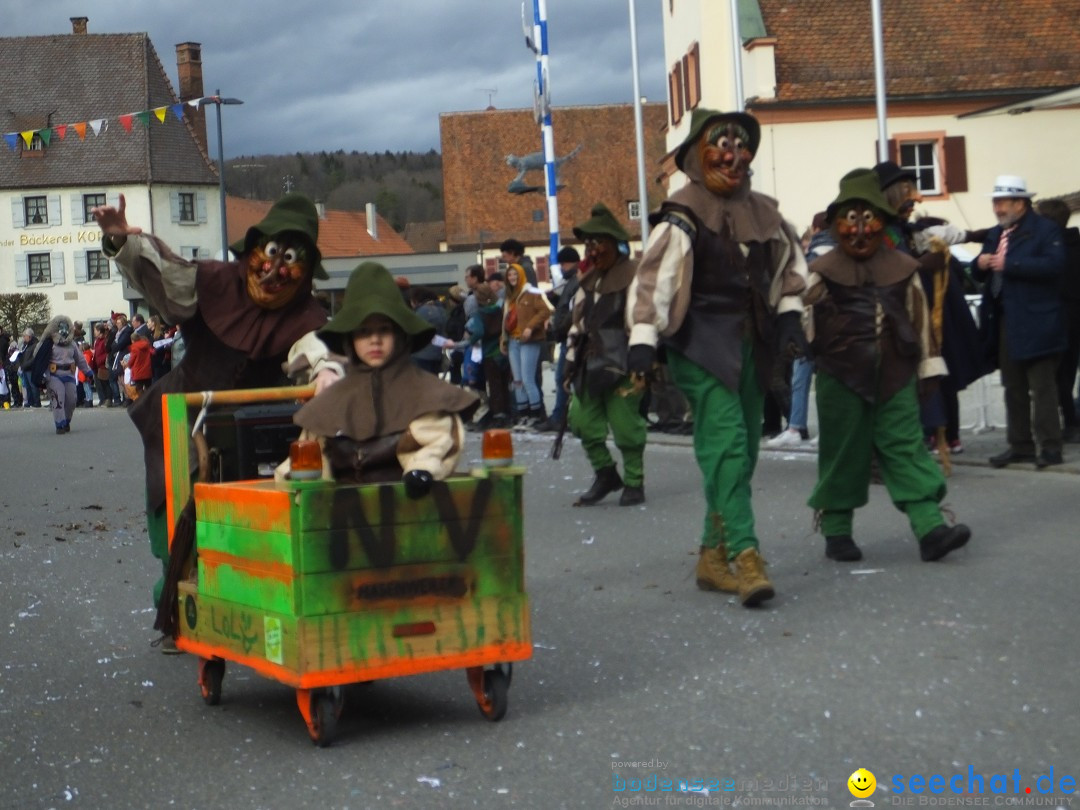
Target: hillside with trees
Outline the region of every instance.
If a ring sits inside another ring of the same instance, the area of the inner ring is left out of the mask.
[[[335,152],[301,153],[279,156],[270,155],[244,156],[226,161],[225,179],[227,194],[251,199],[274,200],[289,190],[302,192],[330,209],[363,210],[367,202],[373,202],[381,215],[400,233],[408,223],[443,219],[442,172],[441,156],[434,149],[426,153],[402,152],[371,153],[339,150]]]

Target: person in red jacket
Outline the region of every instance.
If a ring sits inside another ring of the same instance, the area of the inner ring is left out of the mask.
[[[131,372],[131,384],[134,388],[136,395],[140,394],[148,388],[152,381],[152,365],[151,358],[154,351],[145,333],[133,332],[128,367]]]

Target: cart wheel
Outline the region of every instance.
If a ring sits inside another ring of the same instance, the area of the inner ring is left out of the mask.
[[[336,735],[337,723],[344,705],[343,693],[340,687],[310,691],[298,690],[297,695],[311,739],[319,747],[328,747]],[[307,702],[308,712],[303,712],[303,702]]]
[[[219,705],[221,697],[222,685],[225,669],[225,661],[216,657],[212,659],[200,659],[199,672],[199,685],[204,700],[207,705]]]
[[[506,714],[508,707],[508,691],[511,677],[509,671],[505,671],[498,665],[493,669],[483,671],[482,689],[483,699],[477,701],[481,713],[492,722],[500,721]]]

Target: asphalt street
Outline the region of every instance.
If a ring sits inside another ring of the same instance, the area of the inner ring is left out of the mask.
[[[1067,779],[1080,771],[1080,732],[1074,675],[1080,668],[1075,630],[1080,478],[1066,470],[992,470],[983,463],[957,464],[949,483],[946,508],[974,531],[971,544],[938,563],[922,563],[906,522],[877,486],[855,521],[865,560],[849,566],[827,561],[805,502],[816,476],[813,452],[764,452],[753,485],[759,533],[778,596],[761,609],[744,610],[733,597],[697,591],[692,577],[703,510],[698,472],[686,440],[655,435],[647,453],[645,506],[572,508],[571,501],[592,479],[580,447],[570,438],[560,462],[549,460],[550,436],[517,436],[516,458],[530,469],[526,479],[527,586],[532,602],[534,657],[515,667],[507,717],[493,724],[479,714],[462,672],[442,672],[348,687],[336,744],[320,750],[309,741],[291,689],[237,665],[227,668],[221,706],[203,705],[191,656],[165,656],[152,647],[150,591],[156,573],[143,530],[140,440],[121,409],[77,411],[71,434],[57,437],[45,411],[0,412],[3,469],[0,490],[0,808],[544,808],[598,808],[618,806],[848,806],[848,776],[861,767],[876,775],[875,806],[953,804],[1077,807]],[[945,794],[916,793],[917,776],[944,779]]]

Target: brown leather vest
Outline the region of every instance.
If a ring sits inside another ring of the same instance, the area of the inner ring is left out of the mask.
[[[737,391],[742,368],[742,340],[752,339],[757,380],[762,391],[768,390],[772,374],[775,312],[767,305],[773,270],[769,246],[758,242],[747,242],[748,255],[744,256],[739,244],[726,234],[710,231],[689,208],[666,202],[663,211],[676,210],[694,223],[693,244],[693,269],[690,301],[684,322],[676,333],[662,341],[714,375],[730,390]],[[662,217],[677,227],[686,226],[678,217]]]
[[[917,371],[921,353],[919,339],[907,313],[906,300],[910,278],[887,286],[868,285],[856,286],[845,285],[823,278],[829,294],[813,307],[815,334],[812,349],[818,369],[838,379],[868,402],[885,402],[909,383]],[[877,334],[878,307],[882,311],[881,335]]]

